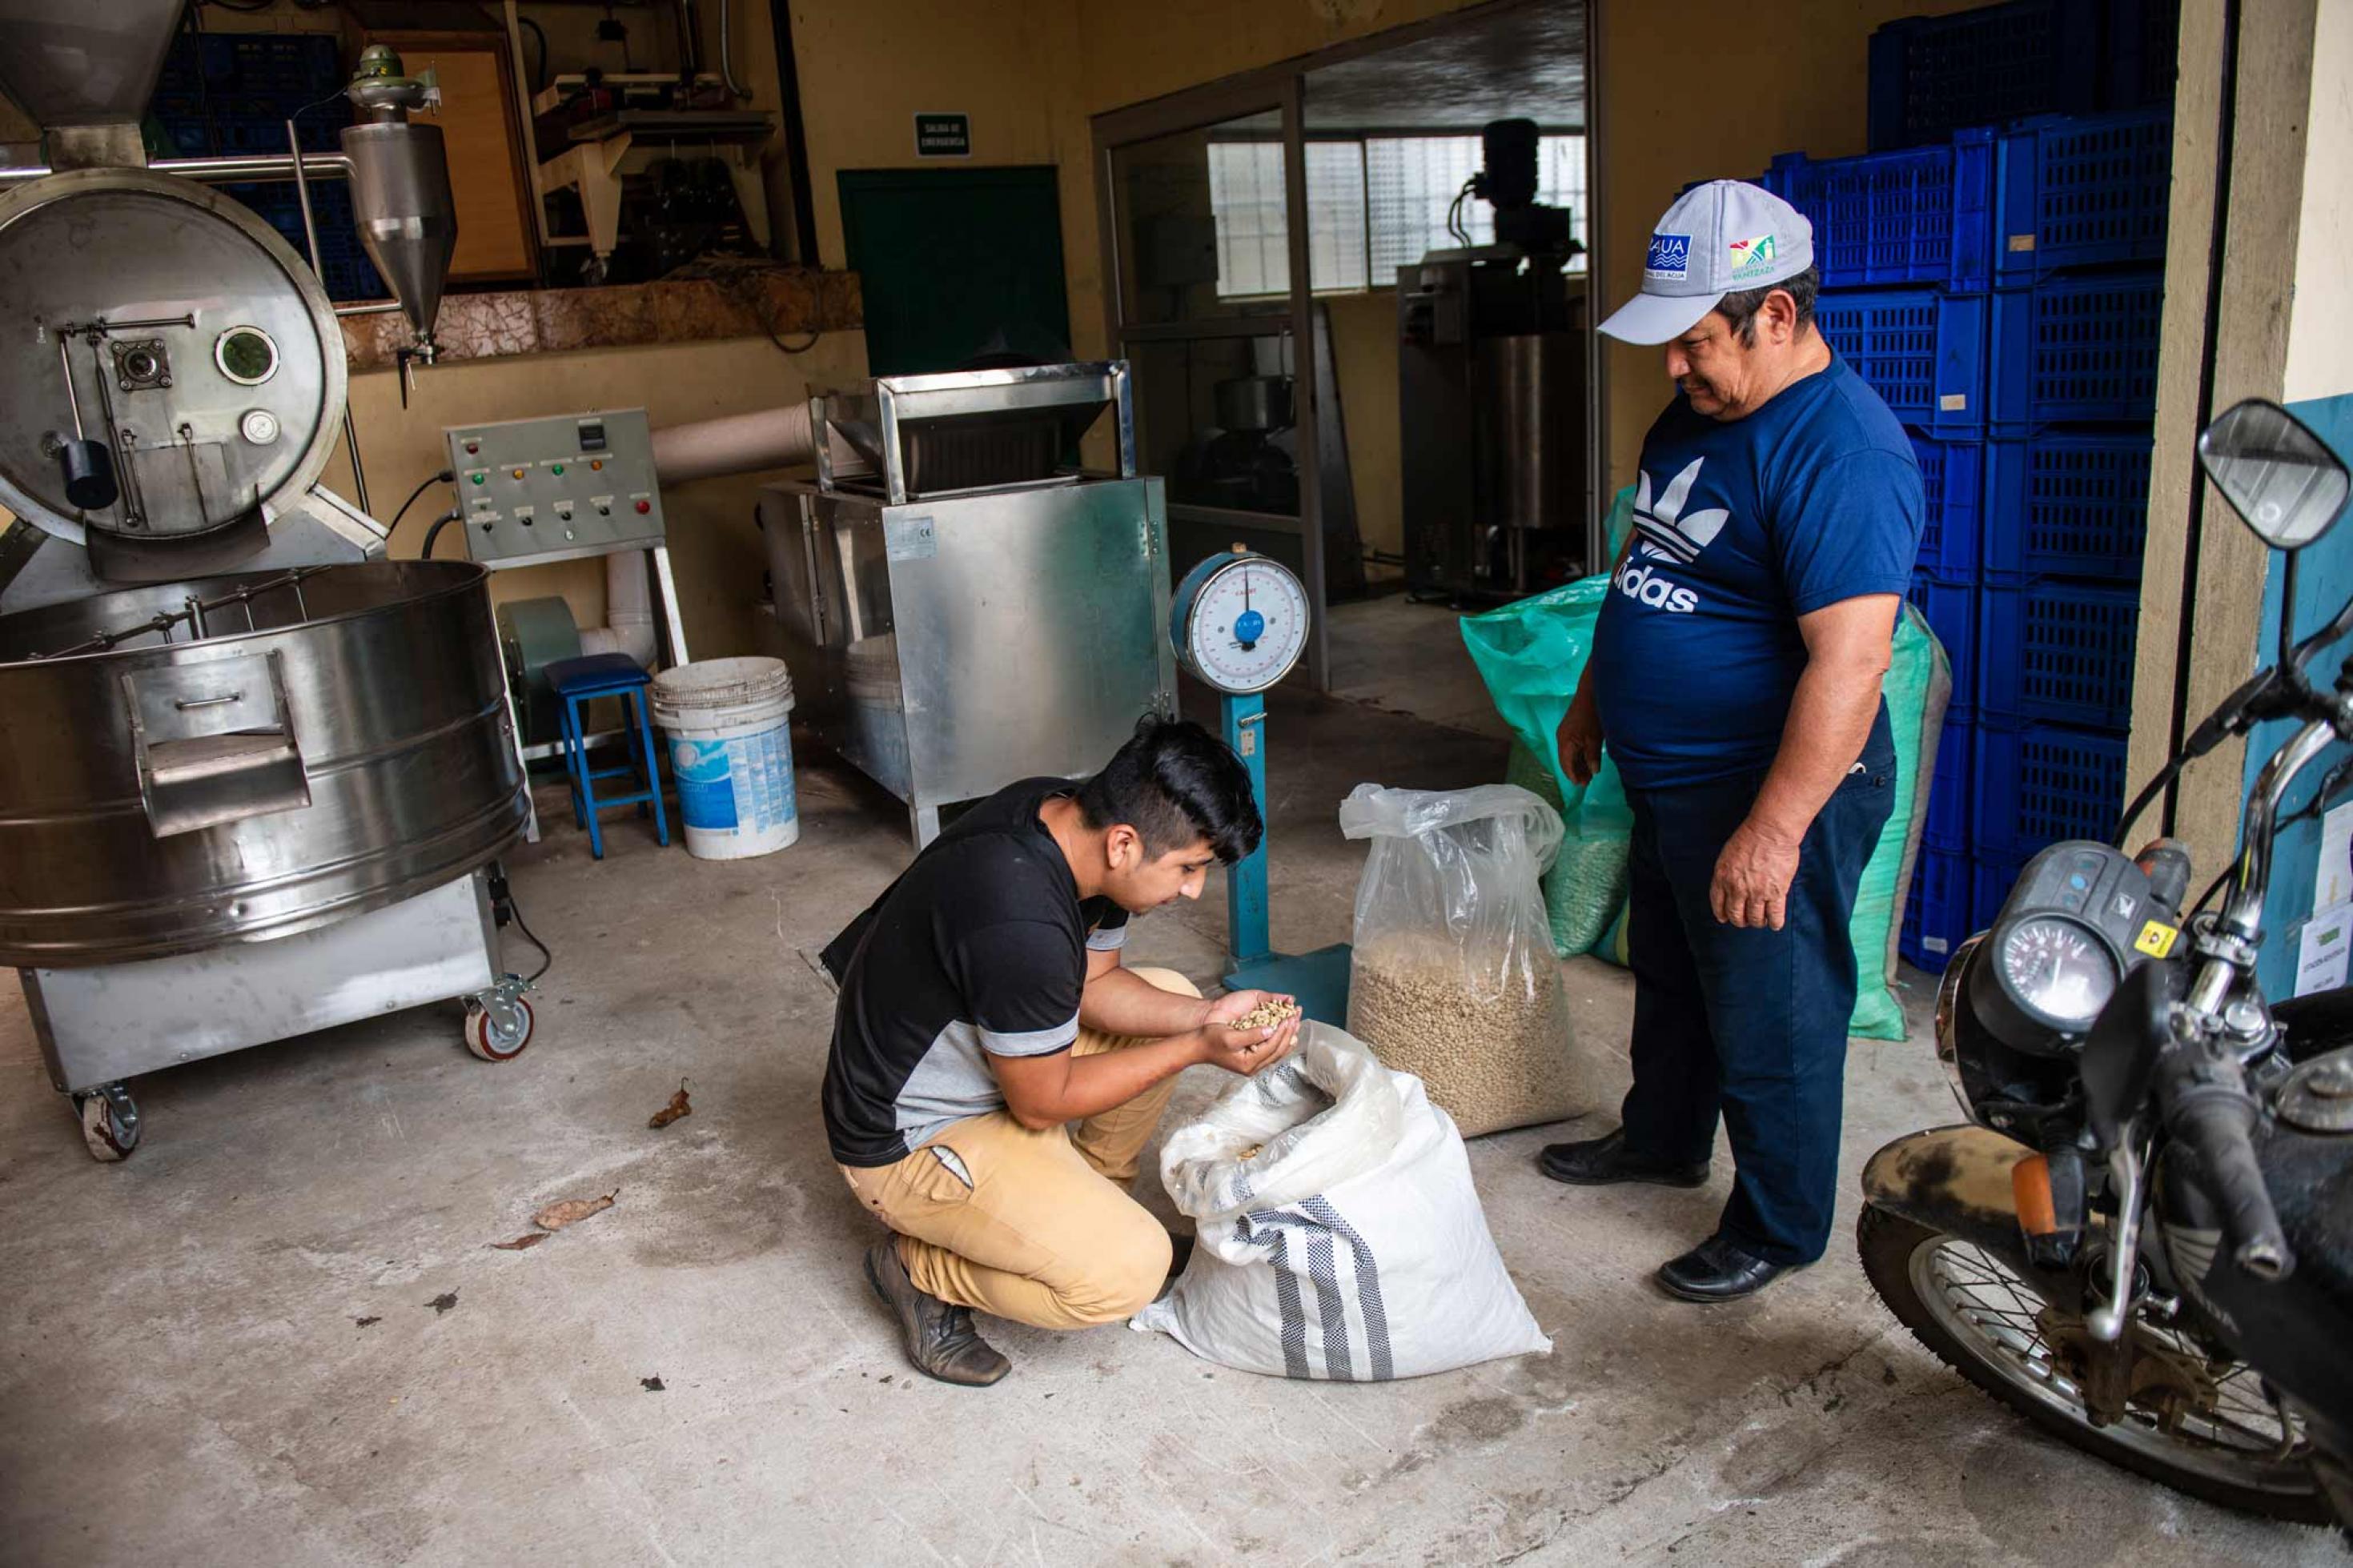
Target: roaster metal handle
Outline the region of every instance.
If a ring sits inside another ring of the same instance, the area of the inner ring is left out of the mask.
[[[121,677],[142,803],[153,836],[161,838],[309,805],[308,776],[294,732],[280,654],[271,651],[126,671]]]

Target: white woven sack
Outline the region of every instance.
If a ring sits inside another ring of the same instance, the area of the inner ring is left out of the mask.
[[[1305,1379],[1362,1382],[1416,1376],[1551,1348],[1507,1273],[1488,1230],[1460,1134],[1412,1075],[1388,1070],[1347,1034],[1310,1023],[1291,1058],[1234,1085],[1198,1119],[1169,1135],[1162,1151],[1161,1176],[1178,1207],[1197,1222],[1198,1244],[1176,1287],[1130,1321],[1136,1330],[1166,1331],[1198,1356],[1243,1370]]]

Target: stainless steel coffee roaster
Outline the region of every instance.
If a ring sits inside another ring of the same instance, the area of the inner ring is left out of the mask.
[[[177,0],[86,0],[0,10],[0,87],[45,126],[45,163],[0,174],[0,503],[10,516],[0,538],[0,962],[16,967],[55,1085],[74,1096],[92,1153],[119,1159],[141,1138],[132,1075],[426,1001],[468,997],[467,1042],[491,1058],[520,1051],[533,1022],[522,985],[499,964],[491,862],[521,832],[527,805],[480,567],[384,559],[384,528],[318,482],[346,416],[345,355],[335,310],[303,259],[211,180],[350,178],[364,242],[427,346],[455,232],[438,130],[406,120],[423,93],[383,51],[371,51],[351,92],[365,115],[336,154],[145,162],[137,130],[181,8]]]
[[[1145,711],[1174,710],[1174,661],[1164,634],[1171,594],[1161,480],[1137,477],[1127,366],[1113,363],[885,377],[808,400],[818,479],[765,487],[759,510],[801,716],[826,743],[907,805],[918,845],[937,835],[941,806],[983,796],[1024,776],[1089,774],[1125,740]],[[1080,467],[1080,439],[1106,415],[1112,422],[1117,472],[1088,473]]]
[[[1483,128],[1483,170],[1465,186],[1461,200],[1482,199],[1493,206],[1494,244],[1434,251],[1398,272],[1401,464],[1409,588],[1419,596],[1470,603],[1517,596],[1586,573],[1588,333],[1583,281],[1564,269],[1584,247],[1571,236],[1568,213],[1537,203],[1539,129],[1533,121],[1508,119]]]

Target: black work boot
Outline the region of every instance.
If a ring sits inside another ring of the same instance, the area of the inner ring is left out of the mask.
[[[867,1252],[863,1265],[867,1278],[878,1296],[900,1321],[911,1363],[926,1375],[947,1384],[966,1386],[987,1386],[1002,1379],[1011,1370],[1008,1360],[980,1338],[973,1328],[968,1309],[949,1305],[922,1291],[913,1281],[900,1258],[895,1235],[886,1237]]]
[[[1798,1266],[1777,1263],[1755,1257],[1719,1232],[1692,1250],[1662,1265],[1654,1277],[1663,1289],[1681,1300],[1702,1303],[1729,1301],[1751,1295]]]
[[[1571,1184],[1604,1184],[1636,1182],[1686,1188],[1702,1186],[1708,1181],[1709,1166],[1705,1162],[1691,1165],[1674,1164],[1636,1155],[1626,1150],[1622,1128],[1601,1138],[1547,1145],[1538,1159],[1542,1173],[1552,1179]]]

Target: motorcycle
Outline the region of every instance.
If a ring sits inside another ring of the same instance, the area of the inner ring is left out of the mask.
[[[2295,552],[2324,535],[2343,512],[2353,476],[2319,438],[2277,405],[2253,399],[2224,413],[2200,438],[2200,465],[2243,521],[2288,559],[2277,662],[2232,692],[2126,809],[2115,843],[2061,842],[2029,861],[1991,926],[1958,947],[1938,986],[1935,1047],[1968,1122],[1894,1141],[1868,1163],[1857,1243],[1867,1277],[1883,1301],[1926,1348],[1973,1383],[2069,1444],[2211,1501],[2279,1518],[2353,1527],[2353,988],[2271,1004],[2255,979],[2275,836],[2290,785],[2327,747],[2353,738],[2353,656],[2323,689],[2306,672],[2317,655],[2353,631],[2353,599],[2317,634],[2293,641]],[[2237,859],[2186,912],[2190,857],[2169,839],[2126,854],[2133,821],[2197,757],[2274,718],[2299,725],[2263,766],[2245,799]]]

